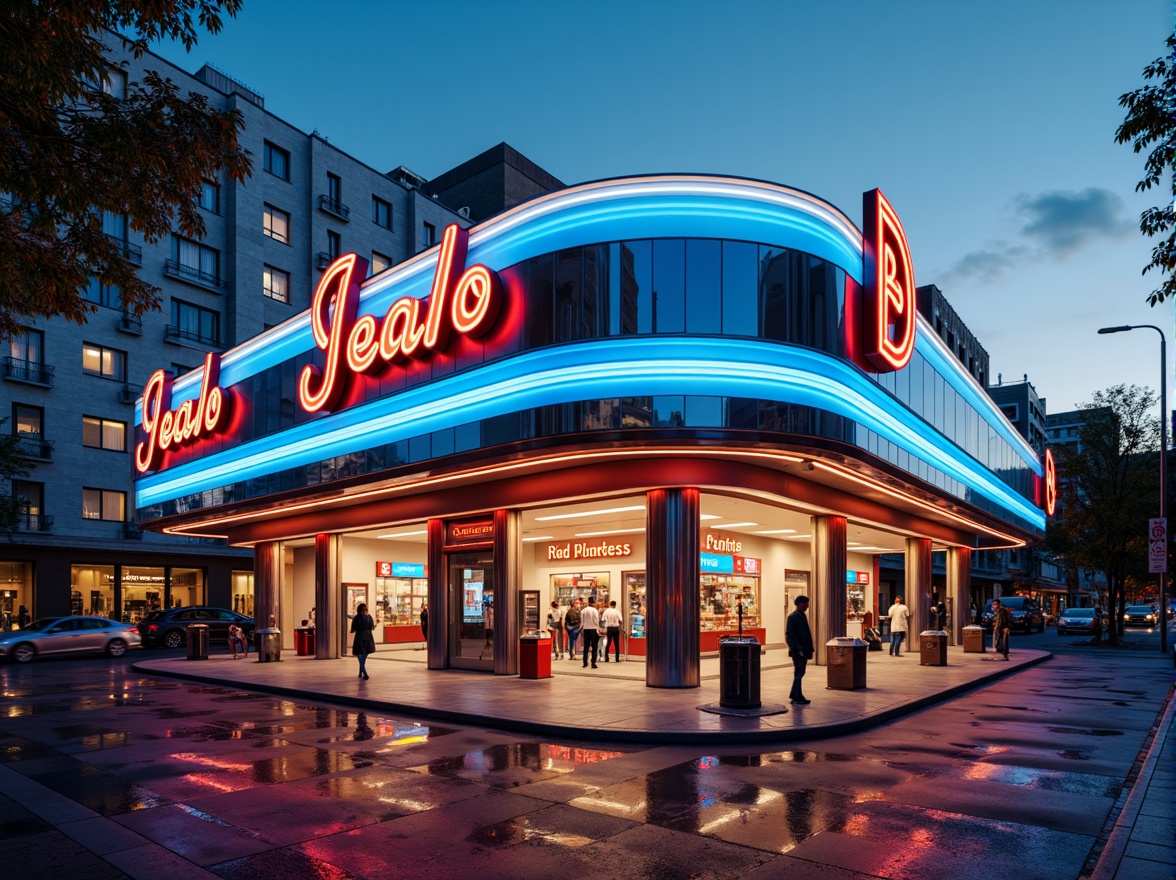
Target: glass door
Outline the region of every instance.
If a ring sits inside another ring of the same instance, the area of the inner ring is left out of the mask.
[[[449,624],[450,636],[449,641],[451,665],[455,667],[493,671],[493,637],[496,608],[493,575],[493,554],[491,550],[486,551],[447,554],[451,617]]]

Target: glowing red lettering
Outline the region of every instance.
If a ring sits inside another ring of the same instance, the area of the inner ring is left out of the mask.
[[[334,262],[320,279],[311,308],[311,326],[316,345],[326,353],[323,368],[308,364],[299,377],[299,400],[307,412],[332,411],[342,402],[352,374],[376,375],[388,366],[412,358],[423,358],[446,349],[452,331],[475,338],[485,334],[493,326],[501,309],[502,289],[498,275],[483,265],[468,266],[458,277],[459,267],[465,267],[469,234],[454,223],[444,230],[426,313],[422,322],[422,301],[406,297],[395,301],[382,320],[372,315],[357,316],[360,279],[366,276],[367,261],[351,253]]]
[[[1045,452],[1044,468],[1045,472],[1045,510],[1048,516],[1054,515],[1056,509],[1057,493],[1057,475],[1055,462],[1051,450],[1047,448]]]
[[[223,430],[229,419],[229,397],[219,385],[219,354],[208,353],[205,359],[200,394],[196,401],[186,400],[174,411],[170,409],[172,385],[172,377],[170,371],[158,370],[148,380],[143,393],[142,427],[148,439],[135,445],[135,465],[137,472],[144,473],[158,469],[165,451],[185,445]]]
[[[864,280],[861,316],[864,323],[861,355],[865,362],[880,372],[899,370],[907,364],[913,354],[917,321],[916,291],[911,256],[903,227],[892,207],[879,190],[875,189],[863,195],[864,235]]]

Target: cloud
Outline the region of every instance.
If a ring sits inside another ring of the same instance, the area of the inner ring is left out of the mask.
[[[1057,191],[1020,195],[1013,201],[1013,210],[1020,228],[1019,233],[1025,243],[994,241],[986,247],[966,254],[939,276],[944,285],[969,279],[989,283],[1000,280],[1006,273],[1023,264],[1064,258],[1089,245],[1107,239],[1117,239],[1132,232],[1134,224],[1125,217],[1122,198],[1110,190],[1092,187],[1079,191]]]

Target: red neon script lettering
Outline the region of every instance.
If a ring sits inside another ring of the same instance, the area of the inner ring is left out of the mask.
[[[332,411],[341,403],[352,374],[376,375],[392,364],[411,358],[423,359],[448,347],[451,331],[476,338],[491,330],[502,306],[502,285],[496,273],[482,265],[470,266],[457,277],[458,267],[465,267],[469,234],[454,223],[444,230],[427,307],[422,306],[422,301],[406,297],[396,301],[382,319],[369,315],[358,316],[359,280],[366,276],[367,262],[351,253],[332,263],[318,284],[311,309],[311,325],[316,345],[325,351],[326,361],[322,368],[308,364],[299,377],[299,400],[307,412]],[[428,308],[422,321],[422,308]]]
[[[914,351],[917,303],[912,261],[905,233],[896,213],[880,191],[876,189],[863,194],[864,238],[864,277],[862,319],[864,323],[861,354],[867,363],[880,372],[899,370],[908,363]]]
[[[200,394],[196,400],[185,401],[174,411],[170,409],[172,384],[172,377],[170,371],[158,370],[152,375],[144,388],[142,426],[148,437],[147,441],[136,443],[135,466],[139,474],[158,469],[165,451],[191,443],[203,436],[208,436],[223,430],[229,418],[229,398],[219,384],[219,354],[208,353],[205,359]]]
[[[1048,447],[1045,451],[1045,459],[1044,463],[1045,475],[1045,512],[1050,516],[1054,515],[1056,509],[1057,491],[1057,474],[1055,461],[1051,451]]]

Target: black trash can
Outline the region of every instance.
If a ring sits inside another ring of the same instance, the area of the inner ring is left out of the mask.
[[[827,661],[827,689],[864,689],[866,685],[866,654],[869,646],[865,641],[852,637],[837,637],[826,643]]]
[[[934,631],[928,630],[920,633],[920,665],[941,666],[947,666],[947,633],[943,631]]]
[[[257,630],[255,634],[257,645],[258,662],[273,662],[281,660],[281,631],[276,626]]]
[[[205,624],[190,624],[187,629],[187,660],[207,660],[209,648],[209,627]]]
[[[719,639],[720,667],[720,706],[724,708],[741,709],[755,709],[761,707],[761,650],[758,638],[747,636],[728,636]]]

